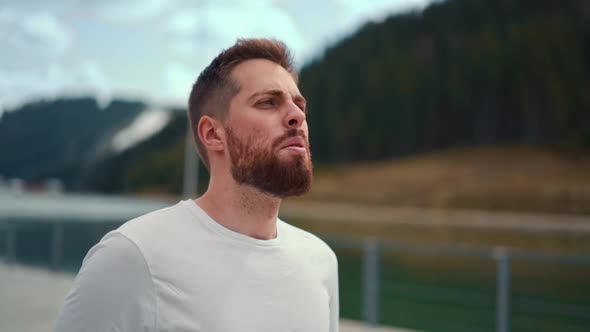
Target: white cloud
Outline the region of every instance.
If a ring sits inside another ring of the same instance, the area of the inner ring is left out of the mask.
[[[111,83],[96,61],[84,60],[78,63],[63,64],[55,62],[50,63],[44,67],[34,67],[27,70],[0,70],[0,111],[14,108],[29,100],[52,99],[62,96],[96,95],[101,106],[107,106],[113,93],[110,89]]]
[[[169,63],[163,73],[163,78],[166,88],[163,92],[162,98],[170,103],[183,105],[186,103],[193,84],[197,76],[198,71],[196,68],[192,68],[184,64],[178,63]]]
[[[70,45],[72,37],[70,32],[64,25],[60,23],[54,15],[47,13],[42,13],[27,17],[22,21],[23,31],[34,41],[39,42],[41,47],[48,48],[53,47],[55,51],[62,53],[67,50]]]
[[[99,106],[103,108],[107,106],[110,102],[112,97],[112,84],[98,63],[93,60],[86,60],[81,64],[80,71],[80,86],[81,90],[92,91],[96,97]]]
[[[210,48],[215,48],[216,52],[234,43],[237,38],[244,37],[269,37],[280,38],[296,49],[302,48],[305,43],[292,17],[279,8],[275,7],[265,7],[245,4],[240,6],[225,7],[209,6],[187,10],[179,11],[170,16],[164,25],[177,51],[188,53],[183,55],[191,55],[198,54],[205,44]]]
[[[297,1],[285,0],[90,0],[82,2],[71,0],[58,0],[42,2],[31,0],[10,1],[0,0],[0,71],[0,110],[14,107],[28,100],[66,95],[93,94],[106,104],[114,94],[142,98],[149,102],[185,105],[191,85],[201,71],[219,51],[230,46],[240,37],[271,37],[283,40],[294,52],[296,65],[300,65],[322,51],[325,46],[350,33],[369,20],[381,20],[394,11],[415,7],[420,8],[433,0],[301,0]]]
[[[24,13],[5,9],[0,14],[0,43],[12,48],[13,52],[25,53],[29,55],[45,56],[49,55],[54,56],[59,56],[64,54],[71,46],[73,35],[66,25],[59,21],[54,14],[47,12]]]
[[[187,34],[189,35],[196,29],[199,22],[196,18],[195,12],[187,12],[179,11],[170,16],[167,21],[165,25],[168,31],[169,31],[173,34],[183,35]]]
[[[98,0],[90,2],[90,6],[98,17],[104,20],[114,23],[131,24],[135,24],[150,20],[159,16],[164,15],[167,9],[174,5],[174,1],[160,0],[128,0],[124,1],[116,0]]]

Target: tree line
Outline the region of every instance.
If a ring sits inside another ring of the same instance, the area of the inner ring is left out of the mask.
[[[301,89],[311,105],[308,117],[314,158],[326,162],[388,159],[413,153],[448,147],[490,144],[521,144],[549,146],[570,151],[587,150],[590,146],[590,7],[589,1],[519,0],[451,0],[432,4],[423,11],[392,16],[383,22],[367,24],[358,32],[327,49],[324,54],[303,68],[301,74]]]

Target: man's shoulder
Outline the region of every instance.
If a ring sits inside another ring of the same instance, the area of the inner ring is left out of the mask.
[[[331,260],[336,260],[336,255],[330,246],[321,238],[319,236],[284,221],[280,220],[283,229],[286,233],[287,241],[299,247],[305,251],[314,253],[325,257]]]
[[[194,220],[189,211],[183,205],[182,201],[174,205],[150,212],[130,220],[126,222],[113,231],[106,235],[103,239],[107,238],[112,233],[117,233],[122,235],[129,240],[145,254],[151,247],[158,246],[158,243],[168,243],[184,233],[187,224]]]
[[[185,209],[182,205],[182,201],[177,204],[153,211],[150,212],[137,217],[130,220],[121,225],[117,230],[121,233],[127,236],[156,230],[172,226],[175,223],[189,217]]]

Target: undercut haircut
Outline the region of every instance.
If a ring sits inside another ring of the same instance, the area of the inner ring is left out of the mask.
[[[231,76],[233,69],[242,62],[253,59],[265,59],[273,62],[281,66],[291,74],[297,84],[298,77],[292,63],[292,58],[289,50],[283,42],[273,39],[238,39],[233,46],[221,52],[200,74],[191,91],[188,104],[188,117],[197,151],[205,167],[209,170],[210,166],[207,151],[198,134],[198,124],[202,116],[206,115],[224,121],[229,109],[230,100],[240,91],[240,86]]]

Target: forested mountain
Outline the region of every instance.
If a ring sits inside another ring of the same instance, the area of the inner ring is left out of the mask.
[[[78,189],[82,178],[87,174],[95,163],[108,152],[109,144],[115,133],[130,123],[145,107],[144,103],[127,101],[114,101],[102,111],[93,98],[80,98],[76,99],[61,99],[28,104],[17,110],[5,113],[0,120],[0,176],[7,178],[21,178],[29,182],[41,181],[50,178],[60,178],[68,189]]]
[[[119,154],[98,161],[81,181],[81,189],[109,193],[134,192],[163,192],[180,194],[182,190],[186,132],[187,132],[187,116],[182,110],[170,110],[172,116],[167,126],[144,141]],[[205,172],[201,172],[201,177],[206,176]],[[206,183],[206,178],[202,183]]]
[[[418,152],[447,147],[505,143],[520,143],[576,150],[590,149],[590,2],[585,0],[450,0],[433,4],[423,11],[393,16],[379,24],[368,24],[355,34],[328,49],[322,57],[302,69],[300,87],[310,104],[309,124],[315,160],[330,162],[387,159]]]

